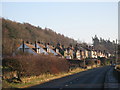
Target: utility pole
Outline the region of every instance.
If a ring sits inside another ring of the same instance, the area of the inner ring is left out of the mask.
[[[117,43],[117,39],[116,38],[115,50],[116,59],[115,62],[117,64],[118,55],[117,52],[117,48],[118,50],[117,45],[118,47]]]

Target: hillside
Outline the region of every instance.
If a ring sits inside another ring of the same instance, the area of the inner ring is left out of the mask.
[[[43,29],[42,28],[38,26],[38,27],[32,25],[28,23],[20,23],[6,19],[2,18],[1,21],[2,19],[2,28],[3,42],[2,47],[3,45],[3,55],[10,55],[13,51],[14,53],[14,51],[19,44],[21,44],[22,40],[29,41],[33,43],[34,43],[35,40],[40,41],[44,43],[49,43],[53,45],[56,45],[58,42],[67,47],[68,45],[72,43],[74,45],[78,42],[76,41],[75,40],[65,36],[61,34],[57,33],[52,30],[47,28]]]
[[[3,39],[2,48],[3,55],[11,55],[22,42],[24,39],[24,41],[28,41],[32,43],[36,42],[34,41],[39,41],[43,43],[44,45],[44,43],[48,43],[54,46],[56,46],[57,43],[61,43],[61,45],[65,45],[63,46],[68,47],[71,43],[74,47],[76,45],[77,41],[75,41],[75,40],[65,36],[59,33],[57,33],[52,30],[48,28],[42,29],[42,28],[38,26],[38,27],[32,25],[28,23],[21,23],[17,22],[2,18],[2,19],[0,19],[1,20],[2,20],[2,35]],[[99,39],[96,35],[93,39],[92,37],[93,43],[93,45],[96,50],[100,50],[104,52],[105,51],[109,52],[113,54],[115,53],[115,45],[116,47],[115,41],[112,42],[108,40],[105,40],[101,38]],[[84,47],[86,47],[86,43],[82,43],[80,44]]]

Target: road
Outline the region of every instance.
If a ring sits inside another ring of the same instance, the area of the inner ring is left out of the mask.
[[[30,87],[31,88],[58,88],[62,89],[63,88],[101,88],[101,90],[104,88],[104,85],[106,74],[110,69],[111,68],[113,67],[110,66],[104,66],[106,67],[102,67],[91,69],[87,71],[85,71],[72,75],[57,79],[53,80],[50,81],[42,84]]]

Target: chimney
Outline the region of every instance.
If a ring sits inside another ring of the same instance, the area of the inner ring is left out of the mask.
[[[29,44],[29,41],[26,41],[27,44]]]
[[[23,49],[23,53],[25,48],[24,42],[23,40],[22,44],[23,43],[22,47]]]
[[[88,48],[88,45],[85,46]]]
[[[37,43],[41,44],[41,42],[39,40]]]
[[[35,40],[35,50],[37,50],[37,42]]]
[[[106,52],[104,49],[104,54]]]
[[[45,44],[44,44],[46,48],[47,46],[46,42]]]

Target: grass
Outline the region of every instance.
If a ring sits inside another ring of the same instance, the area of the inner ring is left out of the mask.
[[[72,70],[68,72],[64,72],[57,74],[44,74],[37,76],[23,77],[21,77],[22,81],[22,83],[8,83],[7,81],[3,81],[3,88],[25,88],[40,84],[47,82],[51,80],[60,78],[70,75],[84,71],[91,69],[96,68],[96,66],[94,66],[88,69],[77,68]]]
[[[9,89],[9,87],[18,88],[25,88],[36,85],[46,82],[50,81],[51,80],[59,78],[70,75],[83,71],[88,70],[86,69],[77,68],[75,69],[74,69],[69,72],[68,73],[64,72],[57,74],[45,74],[37,76],[25,77],[23,77],[21,78],[23,82],[21,83],[9,83],[5,81],[3,82],[4,84],[3,83],[3,88],[6,88],[7,85]]]

